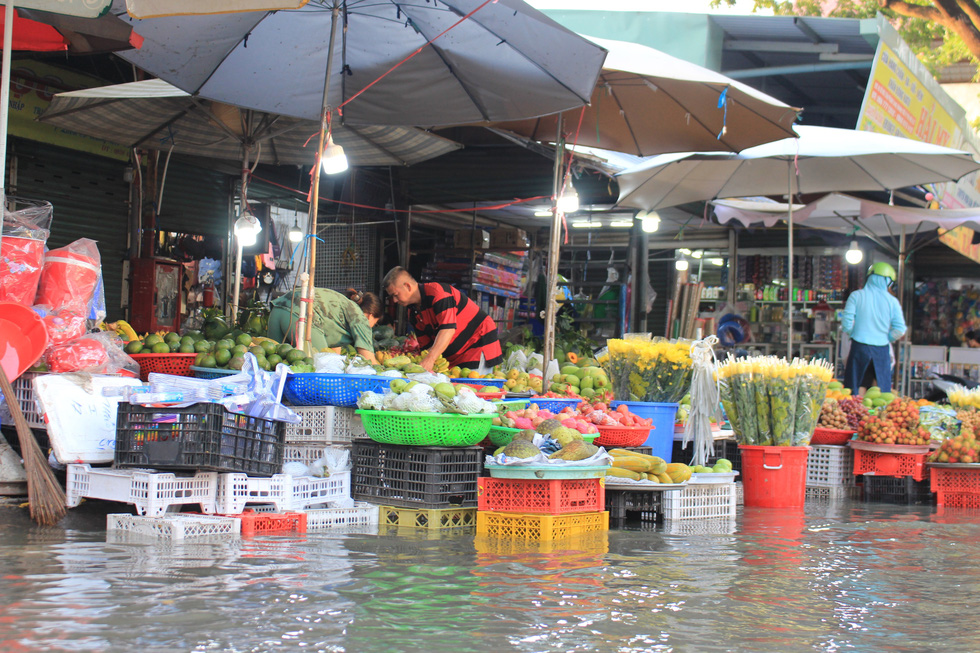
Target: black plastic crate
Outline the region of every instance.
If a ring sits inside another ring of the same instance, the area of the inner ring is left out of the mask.
[[[452,507],[477,507],[477,483],[483,468],[484,450],[480,447],[427,447],[383,444],[366,439],[358,439],[353,442],[352,451],[353,472],[352,479],[352,497],[357,500],[396,507],[441,509]]]
[[[934,503],[934,496],[931,490],[929,480],[916,481],[910,476],[895,477],[887,476],[878,476],[866,473],[863,477],[863,501],[872,502],[890,503],[904,505],[929,505]]]
[[[638,490],[612,488],[607,484],[605,491],[606,510],[610,512],[610,520],[619,524],[628,518],[642,521],[655,523],[662,520],[663,516],[662,497],[662,491]]]
[[[628,450],[634,452],[641,454],[648,455],[653,455],[653,447],[649,446],[638,446],[634,447],[616,447],[616,448]]]
[[[694,442],[688,442],[686,448],[683,448],[683,440],[674,440],[671,460],[674,462],[680,462],[686,464],[690,464],[693,456],[694,448]],[[707,462],[710,467],[718,458],[727,458],[733,462],[733,469],[738,469],[733,458],[724,454],[729,453],[733,453],[726,450],[726,443],[730,442],[734,444],[734,440],[715,440],[713,444],[713,450]],[[732,447],[736,456],[740,457],[737,447]]]
[[[266,476],[281,473],[283,464],[285,423],[231,412],[218,404],[202,403],[183,408],[146,407],[122,402],[118,404],[116,441],[114,461],[117,467],[145,467],[175,470],[198,470]]]

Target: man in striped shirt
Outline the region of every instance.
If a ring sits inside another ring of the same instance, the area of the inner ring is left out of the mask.
[[[406,269],[396,266],[386,274],[382,286],[397,304],[412,308],[413,325],[420,345],[429,352],[420,363],[425,369],[432,371],[435,360],[441,355],[452,365],[470,369],[478,368],[482,356],[486,367],[496,366],[502,362],[502,353],[495,322],[475,303],[451,285],[439,283],[418,283]]]

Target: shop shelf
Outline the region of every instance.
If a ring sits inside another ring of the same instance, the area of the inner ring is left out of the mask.
[[[477,536],[494,537],[518,541],[537,542],[557,541],[592,533],[608,531],[609,525],[609,512],[605,511],[598,512],[572,513],[557,515],[506,513],[480,510],[477,514]]]
[[[807,470],[806,485],[815,487],[838,486],[854,486],[856,482],[854,474],[854,450],[846,446],[830,445],[811,445],[807,461]]]
[[[241,521],[235,518],[206,515],[182,514],[177,513],[158,517],[135,516],[130,514],[107,514],[107,534],[119,537],[129,537],[173,541],[184,541],[203,538],[238,538],[241,530]]]
[[[211,472],[199,472],[193,476],[179,477],[171,473],[157,473],[150,470],[134,470],[103,468],[95,468],[87,464],[69,464],[67,468],[66,485],[66,506],[77,507],[83,498],[101,499],[134,505],[139,515],[161,516],[173,507],[194,504],[199,505],[202,512],[210,514],[215,512],[218,474]]]
[[[381,505],[379,509],[379,524],[386,527],[436,529],[452,529],[464,527],[472,527],[475,523],[477,508],[460,508],[456,507],[440,509],[420,508],[409,508]]]
[[[349,443],[357,437],[364,437],[364,430],[360,419],[353,408],[330,406],[297,406],[292,408],[303,420],[298,424],[285,424],[285,443],[298,442]]]
[[[669,492],[663,493],[663,513],[665,521],[717,518],[734,518],[736,510],[736,488],[734,482],[715,484],[699,484],[689,485],[678,492]]]
[[[879,476],[866,473],[863,477],[863,500],[867,502],[879,502],[912,505],[930,505],[933,501],[933,495],[930,489],[929,482],[916,480],[911,476]]]
[[[603,478],[577,479],[520,479],[480,478],[478,484],[478,509],[503,512],[558,514],[595,511],[603,510],[605,504],[605,486]]]
[[[118,467],[146,467],[181,470],[203,470],[219,472],[237,472],[259,476],[270,476],[281,471],[283,460],[283,435],[284,423],[228,411],[218,404],[200,403],[184,408],[153,408],[121,402],[118,406],[115,463]]]
[[[354,440],[352,451],[353,472],[352,483],[352,495],[355,499],[380,504],[410,508],[424,508],[477,507],[477,481],[481,472],[484,453],[481,447],[423,447],[383,444],[364,439]]]
[[[358,501],[353,507],[345,508],[330,508],[305,510],[307,533],[328,530],[366,526],[377,526],[379,522],[379,506]]]
[[[311,506],[330,503],[345,504],[350,503],[350,471],[332,472],[328,477],[294,476],[280,474],[269,477],[250,477],[244,474],[223,474],[219,476],[216,500],[216,511],[221,514],[241,514],[248,504],[270,504],[280,511],[302,510]],[[340,504],[334,507],[345,507]]]

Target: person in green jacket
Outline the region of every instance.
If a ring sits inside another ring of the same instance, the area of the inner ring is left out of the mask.
[[[313,349],[317,352],[349,345],[353,346],[359,354],[373,364],[378,364],[374,352],[372,328],[378,323],[383,315],[383,304],[376,294],[368,292],[361,293],[349,288],[346,295],[330,289],[315,288],[311,299],[314,303],[310,339]],[[295,345],[297,326],[301,315],[305,315],[305,307],[300,290],[296,289],[272,301],[268,324],[268,337]]]

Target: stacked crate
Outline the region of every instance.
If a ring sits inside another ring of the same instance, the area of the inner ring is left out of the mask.
[[[915,505],[932,503],[934,498],[930,486],[929,469],[926,465],[929,447],[919,446],[891,445],[877,445],[853,440],[850,445],[854,450],[854,473],[862,478],[862,495],[864,501]]]
[[[368,439],[354,439],[352,446],[352,495],[354,499],[379,505],[379,524],[383,530],[404,528],[449,529],[474,526],[476,522],[478,480],[482,468],[483,450],[480,446],[460,447],[438,447],[382,444]]]
[[[827,445],[811,445],[807,460],[806,499],[833,501],[847,498],[858,499],[860,494],[854,473],[854,452],[849,446]]]
[[[479,510],[477,514],[477,535],[491,539],[495,538],[532,543],[551,542],[607,531],[609,527],[609,513],[605,509],[605,477],[581,477],[583,473],[570,469],[560,474],[565,478],[504,478],[484,477],[479,479]]]

